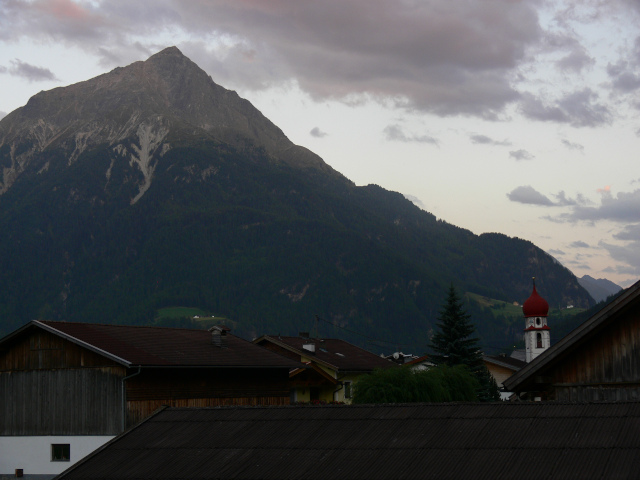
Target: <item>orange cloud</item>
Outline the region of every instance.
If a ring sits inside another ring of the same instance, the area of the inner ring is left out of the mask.
[[[86,10],[76,3],[70,0],[48,0],[40,3],[38,7],[47,13],[52,14],[56,17],[62,19],[83,20],[87,18],[89,15]]]

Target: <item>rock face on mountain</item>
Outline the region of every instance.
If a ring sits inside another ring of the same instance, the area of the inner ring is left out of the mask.
[[[0,180],[0,194],[4,193],[44,150],[62,149],[70,166],[82,153],[105,143],[112,148],[114,161],[121,159],[129,161],[140,171],[139,192],[131,201],[136,202],[150,186],[158,159],[171,149],[172,141],[208,139],[233,145],[250,145],[263,147],[271,157],[297,167],[310,167],[329,173],[332,169],[313,153],[290,142],[285,135],[246,100],[214,83],[209,76],[175,47],[170,47],[142,62],[137,62],[125,68],[119,68],[91,80],[37,94],[26,105],[7,116],[0,126],[0,149],[3,159]],[[39,168],[49,167],[42,157]]]
[[[353,331],[378,340],[381,350],[396,348],[425,350],[430,330],[450,282],[460,289],[511,302],[527,299],[532,275],[550,305],[587,306],[592,300],[572,274],[531,243],[497,234],[478,235],[438,220],[397,194],[375,186],[357,187],[310,151],[296,145],[247,101],[220,86],[173,46],[147,59],[77,84],[40,93],[0,122],[0,335],[34,318],[100,322],[152,323],[159,308],[178,305],[198,307],[226,318],[236,332],[247,337],[264,333],[292,334],[308,329],[315,314],[324,321],[324,334],[362,341]],[[491,327],[507,343],[521,328],[519,322],[513,331],[509,326]]]

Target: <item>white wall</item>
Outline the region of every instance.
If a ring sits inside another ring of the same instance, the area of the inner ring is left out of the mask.
[[[0,436],[0,476],[13,476],[16,469],[23,469],[24,475],[59,474],[81,459],[115,437],[113,436]],[[70,461],[51,461],[51,444],[70,444]]]

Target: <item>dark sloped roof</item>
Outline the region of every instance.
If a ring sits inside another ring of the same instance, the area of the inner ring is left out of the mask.
[[[311,359],[320,363],[341,371],[371,371],[377,368],[387,368],[396,365],[394,362],[363,349],[343,340],[337,339],[311,339],[315,342],[316,348],[315,354],[303,349],[303,345],[311,340],[302,337],[284,336],[272,336],[266,335],[254,340],[254,343],[271,342],[282,347]]]
[[[527,365],[527,362],[520,360],[516,358],[499,355],[494,356],[483,356],[484,361],[510,369],[514,371],[517,371]]]
[[[41,321],[34,321],[22,328],[42,328],[54,334],[104,355],[128,366],[132,365],[173,367],[181,366],[226,367],[271,367],[294,368],[302,366],[297,362],[283,357],[231,334],[227,334],[227,349],[212,345],[212,334],[205,330],[96,324]]]
[[[615,323],[622,313],[632,308],[637,308],[640,303],[640,280],[630,287],[621,295],[592,316],[550,348],[546,350],[520,370],[507,379],[503,383],[506,388],[511,391],[519,391],[521,386],[529,381],[546,369],[551,367],[559,362],[582,344],[597,335],[604,329]]]
[[[595,403],[589,404],[527,403],[461,404],[452,403],[368,406],[278,407],[196,409],[166,408],[60,475],[59,479],[228,479],[411,479],[510,479],[625,478],[636,477],[640,468],[640,403]]]

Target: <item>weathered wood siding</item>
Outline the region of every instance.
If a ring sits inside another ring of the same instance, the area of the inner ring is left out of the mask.
[[[89,368],[0,372],[0,435],[115,435],[121,432],[122,413],[122,384],[123,368]]]
[[[160,369],[143,369],[140,374],[126,381],[127,401],[127,425],[131,426],[145,418],[162,405],[181,406],[195,406],[204,407],[226,405],[287,405],[290,401],[287,369],[232,368]]]
[[[551,380],[556,401],[640,400],[640,311],[636,309],[628,309],[622,313],[617,321],[594,336],[592,340],[580,346],[546,374]]]
[[[43,330],[33,329],[15,341],[4,351],[0,351],[0,372],[30,370],[89,367],[118,366],[116,362],[60,337]]]

